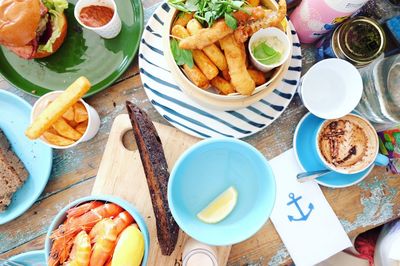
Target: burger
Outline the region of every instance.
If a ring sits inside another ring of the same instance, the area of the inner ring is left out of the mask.
[[[3,45],[20,57],[26,59],[41,58],[49,56],[58,50],[61,46],[66,36],[67,28],[67,21],[63,11],[69,6],[67,0],[0,0],[0,44]]]

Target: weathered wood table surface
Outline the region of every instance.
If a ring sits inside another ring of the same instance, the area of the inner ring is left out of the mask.
[[[32,250],[43,249],[45,236],[48,227],[55,214],[68,203],[76,199],[90,194],[113,120],[118,114],[125,113],[125,100],[131,100],[149,113],[153,120],[162,123],[167,124],[165,120],[159,115],[148,100],[143,89],[138,69],[138,62],[136,57],[131,66],[122,77],[109,88],[89,98],[88,102],[98,111],[101,117],[101,126],[98,135],[90,141],[68,150],[54,152],[53,167],[50,180],[42,195],[26,213],[15,220],[4,225],[0,226],[0,258],[7,258],[13,255]],[[387,172],[384,168],[376,167],[370,175],[362,182],[349,188],[341,189],[322,188],[325,195],[351,239],[362,232],[398,217],[400,213],[400,178]],[[249,240],[233,246],[228,265],[282,265],[291,263],[289,255],[272,224],[269,220],[264,227],[254,236]],[[272,125],[255,135],[245,140],[259,149],[266,157],[270,159],[291,148],[293,133],[298,122],[307,111],[301,103],[300,98],[296,95],[287,110]],[[14,93],[33,103],[37,99],[17,90],[0,77],[0,88]],[[313,50],[309,48],[303,48],[303,73],[315,62]],[[149,18],[159,4],[160,0],[147,0],[143,2],[145,13],[145,21]]]

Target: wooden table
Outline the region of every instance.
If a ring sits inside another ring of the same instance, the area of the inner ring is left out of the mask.
[[[131,100],[149,113],[153,120],[162,123],[167,124],[165,120],[159,115],[148,100],[143,89],[138,69],[137,57],[129,69],[113,86],[89,98],[88,102],[98,111],[101,117],[101,126],[98,135],[92,140],[87,143],[83,143],[72,149],[54,152],[53,167],[50,180],[43,193],[33,206],[22,216],[7,224],[0,226],[0,258],[7,258],[13,255],[32,250],[42,249],[46,232],[49,225],[55,214],[68,203],[76,199],[90,194],[113,120],[118,114],[125,113],[125,100]],[[337,189],[321,188],[351,239],[360,233],[398,217],[400,210],[400,178],[389,173],[383,168],[377,168],[362,182],[347,189]],[[229,265],[276,265],[289,264],[291,260],[289,255],[272,224],[269,220],[264,227],[252,238],[233,247],[229,261]],[[272,125],[251,137],[244,139],[259,149],[267,158],[271,159],[292,147],[292,138],[296,125],[303,115],[307,112],[297,94],[287,110]],[[0,78],[0,88],[14,93],[33,103],[37,99],[18,90]],[[313,48],[303,48],[303,73],[315,62]],[[143,0],[146,22],[157,6],[160,0]]]

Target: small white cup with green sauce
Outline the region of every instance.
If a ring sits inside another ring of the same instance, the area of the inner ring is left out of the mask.
[[[288,58],[290,54],[290,50],[291,43],[289,38],[284,32],[277,28],[273,27],[268,28],[259,30],[250,37],[249,43],[250,59],[254,66],[259,70],[263,72],[267,72],[283,64]],[[264,46],[265,43],[267,47]]]

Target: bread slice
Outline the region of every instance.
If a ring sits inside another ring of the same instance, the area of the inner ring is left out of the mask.
[[[21,161],[17,156],[12,150],[10,144],[7,139],[3,131],[0,128],[0,160],[3,160],[15,170],[21,182],[23,182],[27,179],[28,175],[28,173],[25,167]]]
[[[12,196],[23,184],[26,180],[28,176],[28,172],[19,158],[15,154],[12,150],[10,144],[2,130],[0,128],[0,212],[5,210],[6,207],[10,204]]]
[[[0,196],[0,212],[5,211],[7,207],[11,202],[11,200],[13,193],[8,193],[3,196]]]

